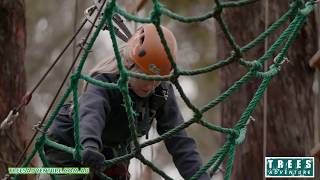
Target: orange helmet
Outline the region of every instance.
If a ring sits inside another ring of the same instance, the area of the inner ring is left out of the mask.
[[[137,32],[132,36],[128,42],[129,52],[129,56],[135,63],[141,69],[147,74],[152,75],[167,75],[171,72],[172,68],[171,64],[163,46],[161,42],[160,38],[155,26],[152,24],[147,24],[138,28]],[[177,45],[176,40],[172,32],[168,29],[162,26],[161,26],[164,36],[173,58],[176,59]]]

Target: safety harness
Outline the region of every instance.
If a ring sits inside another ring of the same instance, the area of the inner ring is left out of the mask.
[[[148,133],[151,127],[153,120],[156,116],[157,111],[165,104],[168,98],[168,94],[169,82],[162,82],[155,90],[152,95],[139,101],[135,105],[137,115],[135,120],[135,124],[137,129],[138,137],[146,136],[146,139],[148,139]],[[112,177],[118,179],[127,180],[131,177],[128,171],[129,162],[121,162],[105,170],[104,172],[107,176]],[[130,153],[131,149],[129,139],[126,143],[119,144],[115,146],[104,146],[103,151],[110,151],[103,154],[107,154],[112,153],[111,157],[105,157],[108,158],[112,158],[121,156]]]
[[[166,103],[168,96],[168,83],[166,82],[162,82],[155,90],[155,91],[152,95],[147,98],[144,99],[137,104],[136,105],[136,110],[137,114],[136,121],[135,120],[138,136],[138,137],[142,137],[142,136],[146,135],[146,139],[148,139],[148,133],[151,127],[154,118],[155,118],[156,114],[160,107],[161,107]]]

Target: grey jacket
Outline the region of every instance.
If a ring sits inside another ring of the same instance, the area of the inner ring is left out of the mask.
[[[124,107],[121,93],[117,90],[112,90],[92,85],[89,85],[86,91],[80,96],[79,103],[80,129],[80,141],[84,148],[90,146],[101,150],[108,160],[114,155],[103,147],[110,146],[114,146],[120,144],[125,144],[131,140],[127,114]],[[200,156],[197,150],[196,144],[194,140],[188,136],[185,130],[182,130],[164,141],[168,151],[172,156],[175,165],[183,178],[188,179],[198,170],[202,163]],[[183,122],[183,118],[177,104],[172,85],[167,82],[168,93],[168,97],[162,107],[158,107],[155,117],[157,125],[157,130],[160,135],[175,127]],[[65,104],[60,111],[49,130],[48,133],[49,138],[71,147],[74,147],[73,125],[70,113],[70,104]],[[73,164],[78,163],[72,161],[72,155],[60,151],[45,147],[45,151],[49,162],[53,164]],[[153,98],[153,94],[147,98],[141,98],[136,95],[130,89],[130,97],[132,98],[134,109],[137,110],[137,105],[146,103],[152,104]],[[94,78],[106,82],[117,82],[118,75],[108,74],[99,74]],[[204,180],[211,179],[205,174],[199,179]],[[146,134],[149,129],[145,129],[140,135]],[[165,84],[163,83],[156,88],[155,92]],[[139,119],[139,113],[136,122],[144,120]],[[146,122],[147,125],[151,122]]]

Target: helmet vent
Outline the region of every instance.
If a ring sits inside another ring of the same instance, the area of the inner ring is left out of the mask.
[[[143,48],[138,54],[139,57],[141,57],[145,56],[146,52]]]
[[[140,41],[140,45],[142,45],[144,41],[145,38],[144,34],[142,37],[141,35]]]

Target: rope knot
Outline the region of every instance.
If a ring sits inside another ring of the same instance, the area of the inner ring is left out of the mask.
[[[153,12],[152,10],[150,17],[151,15],[151,22],[155,25],[160,25],[161,8],[161,6],[156,0],[154,3],[153,10]]]
[[[137,146],[138,147],[134,147],[132,150],[133,153],[135,157],[140,158],[138,157],[143,157],[141,153],[142,150],[141,147]]]
[[[202,114],[199,110],[197,113],[196,111],[194,116],[197,121],[200,121],[203,115]]]
[[[40,121],[38,122],[36,122],[38,123],[34,125],[32,129],[42,133],[42,134],[46,134],[47,132],[42,129],[40,129],[44,126],[40,123],[42,122]]]
[[[229,136],[230,139],[234,139],[234,140],[238,138],[239,138],[240,134],[240,130],[236,129],[234,129],[233,133],[230,133]]]
[[[234,51],[235,54],[235,58],[239,59],[242,58],[242,54],[241,49],[238,45],[236,45],[236,49]]]
[[[219,5],[218,5],[214,7],[213,17],[218,18],[216,17],[220,16],[223,10],[223,7]]]
[[[236,143],[236,139],[238,138],[238,134],[229,134],[228,141],[232,144],[230,145],[235,145]]]
[[[80,73],[75,73],[70,77],[71,85],[72,86],[74,86],[77,82],[77,81],[80,77]]]
[[[315,6],[315,3],[320,1],[318,1],[318,0],[316,1],[309,1],[305,4],[304,8],[299,11],[299,12],[302,16],[306,16],[311,13]]]
[[[240,48],[235,49],[237,50],[232,50],[230,53],[230,58],[231,56],[233,60],[241,60],[242,58],[242,54]]]
[[[42,145],[43,147],[44,142],[45,144],[46,138],[45,136],[40,136],[40,137],[36,139],[36,141],[35,145],[36,149],[39,149]]]
[[[170,80],[173,84],[178,80],[179,76],[179,74],[175,74],[175,72],[170,78]]]
[[[278,74],[276,73],[280,72],[281,68],[282,67],[278,64],[273,64],[270,66],[270,70],[273,70],[274,68],[275,72],[274,74]]]
[[[117,83],[119,88],[121,91],[125,91],[127,89],[127,85],[128,79],[129,77],[127,72],[125,71],[120,73],[122,74],[121,75]]]
[[[282,54],[278,54],[274,59],[275,60],[273,60],[276,65],[282,65],[284,62],[289,63],[289,59]]]
[[[239,126],[234,129],[237,132],[231,137],[235,139],[235,144],[240,145],[238,144],[242,144],[245,139],[246,136],[247,126],[251,121],[255,121],[255,119],[251,116],[250,116],[245,124],[246,125],[240,126]]]
[[[73,154],[73,158],[76,160],[81,162],[82,160],[82,155],[81,154],[83,150],[83,148],[81,144],[76,143],[75,146],[75,148]]]
[[[239,130],[237,130],[237,135],[235,139],[234,137],[235,143],[235,144],[240,145],[238,144],[242,144],[245,138],[246,134],[246,129],[247,131],[246,127],[244,127]]]
[[[112,1],[107,2],[106,9],[107,16],[111,17],[110,16],[112,17],[113,16],[112,12],[116,5],[115,0],[110,0]]]
[[[255,59],[252,63],[254,69],[257,70],[262,70],[263,68],[263,64],[260,62],[256,60]]]

